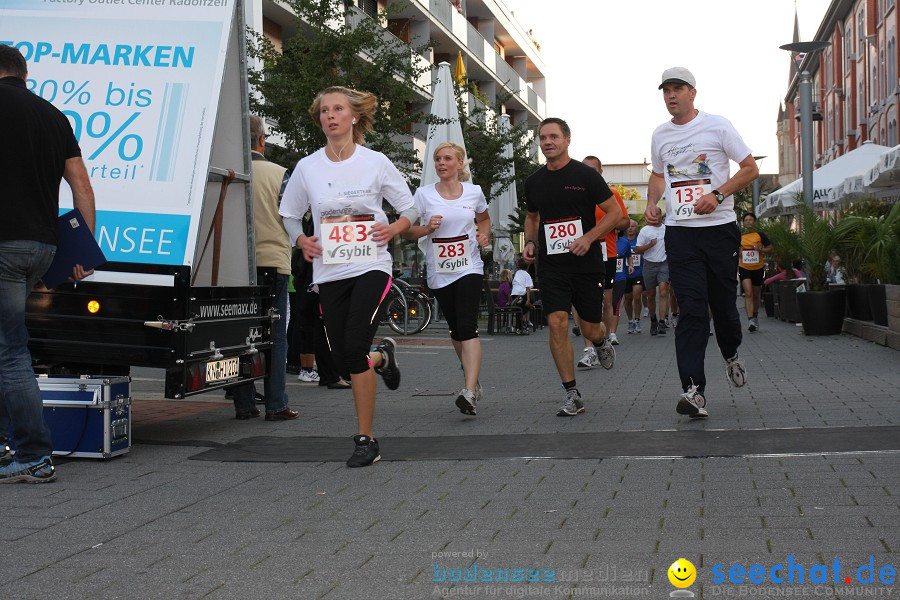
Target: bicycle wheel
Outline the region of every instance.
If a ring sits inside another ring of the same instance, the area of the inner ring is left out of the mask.
[[[387,309],[388,323],[392,330],[402,335],[412,335],[421,331],[430,322],[431,314],[430,306],[417,297],[406,296],[406,306],[400,297],[396,297],[389,302]]]
[[[421,311],[421,317],[415,331],[414,330],[411,334],[422,332],[431,322],[433,318],[433,308],[431,300],[427,295],[417,290],[414,301],[417,309]],[[411,301],[409,297],[407,297],[407,302],[410,303]]]

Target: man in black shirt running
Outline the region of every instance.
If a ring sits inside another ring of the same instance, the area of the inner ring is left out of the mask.
[[[571,132],[566,122],[557,118],[548,118],[541,122],[538,133],[541,150],[548,162],[525,181],[525,189],[528,213],[525,223],[526,244],[522,256],[529,264],[537,260],[537,274],[542,302],[549,326],[551,352],[566,393],[565,402],[558,412],[557,416],[574,416],[584,411],[584,403],[576,385],[573,347],[567,335],[568,315],[573,305],[578,312],[583,334],[594,343],[601,365],[609,370],[615,362],[615,351],[607,339],[606,327],[602,324],[603,286],[605,268],[601,246],[607,233],[624,217],[610,189],[598,172],[569,157],[568,150],[571,139]],[[606,215],[598,223],[594,209],[599,205]]]

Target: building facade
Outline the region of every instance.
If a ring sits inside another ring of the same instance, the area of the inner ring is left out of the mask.
[[[470,112],[480,105],[492,106],[498,98],[507,98],[502,111],[509,115],[511,123],[534,128],[546,115],[546,66],[540,55],[536,42],[521,27],[501,0],[409,0],[402,11],[391,14],[389,19],[382,21],[386,35],[406,42],[415,48],[430,44],[430,49],[412,59],[437,65],[444,61],[450,63],[453,71],[460,53],[465,67],[467,80],[475,84],[478,94],[468,94],[467,103]],[[245,8],[248,27],[264,35],[278,47],[283,40],[298,34],[296,17],[286,3],[270,0],[247,0]],[[344,0],[350,11],[350,25],[355,20],[365,18],[379,18],[379,13],[389,4],[389,0]],[[430,104],[436,69],[432,69],[432,75],[425,74],[424,81],[418,82],[423,104]],[[420,155],[424,152],[427,129],[422,126],[413,131],[410,142]]]
[[[783,185],[800,177],[801,153],[798,88],[799,72],[808,70],[813,81],[814,169],[856,148],[867,140],[886,146],[896,146],[900,141],[898,129],[898,111],[900,107],[900,80],[898,76],[898,58],[897,35],[900,19],[895,0],[832,0],[815,36],[815,41],[827,41],[831,43],[824,51],[792,57],[789,86],[778,117],[779,181]]]

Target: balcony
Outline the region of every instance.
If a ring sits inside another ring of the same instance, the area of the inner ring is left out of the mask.
[[[401,40],[385,29],[382,29],[382,36],[385,42],[399,49],[403,49],[410,54],[412,64],[422,71],[415,82],[420,91],[430,97],[432,86],[432,71],[429,61],[414,51],[406,44]],[[371,17],[356,6],[350,6],[347,15],[347,25],[351,30],[355,29],[366,19],[371,19]]]

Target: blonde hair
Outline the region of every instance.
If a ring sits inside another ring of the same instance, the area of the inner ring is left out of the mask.
[[[363,92],[341,86],[331,86],[321,91],[315,98],[309,108],[309,113],[314,122],[321,127],[320,113],[322,97],[327,94],[339,93],[344,95],[348,100],[348,104],[357,121],[353,126],[353,142],[357,144],[363,144],[365,134],[374,130],[374,116],[377,105],[377,96],[368,92]]]
[[[433,159],[437,157],[438,152],[443,149],[448,148],[452,149],[458,160],[462,161],[463,165],[457,175],[459,181],[463,182],[471,180],[471,174],[467,167],[470,162],[466,157],[465,149],[461,146],[452,142],[443,142],[436,147],[433,154]]]
[[[513,278],[513,274],[511,270],[507,269],[503,269],[499,275],[499,280],[507,282],[512,283]]]

